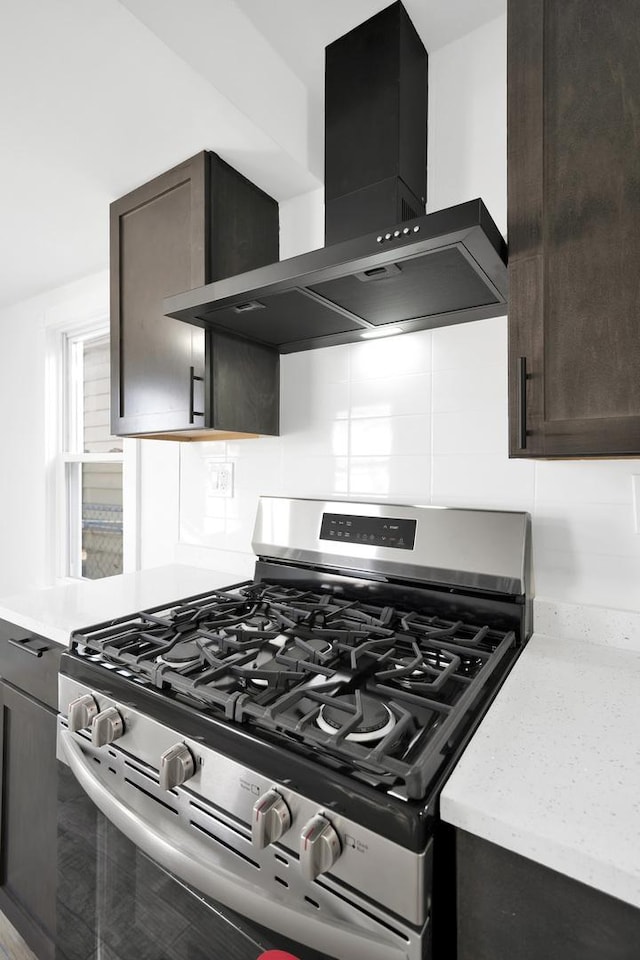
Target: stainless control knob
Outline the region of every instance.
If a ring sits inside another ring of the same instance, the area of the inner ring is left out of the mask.
[[[160,758],[159,777],[160,787],[166,791],[180,785],[190,778],[195,773],[195,763],[192,754],[184,743],[177,743],[165,751]]]
[[[306,879],[311,880],[331,869],[341,853],[341,844],[337,833],[328,819],[319,814],[309,821],[302,830],[300,841],[300,861],[302,873]]]
[[[91,734],[92,744],[97,747],[100,747],[113,742],[123,734],[124,730],[123,718],[115,707],[108,707],[96,715],[91,726]]]
[[[275,789],[271,789],[256,801],[253,807],[252,828],[252,842],[259,850],[278,840],[291,827],[291,813],[284,799]]]
[[[76,732],[89,727],[99,710],[96,700],[90,694],[86,694],[70,702],[68,708],[68,724],[70,732]]]

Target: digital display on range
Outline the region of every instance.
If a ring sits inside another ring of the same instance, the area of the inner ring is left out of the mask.
[[[417,520],[356,516],[324,513],[321,526],[320,539],[337,542],[351,542],[373,546],[410,550],[414,547]]]

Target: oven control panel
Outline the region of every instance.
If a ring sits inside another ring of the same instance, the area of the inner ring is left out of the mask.
[[[415,542],[417,520],[407,519],[350,515],[345,514],[323,513],[320,534],[320,539],[335,542],[344,542],[396,549],[412,550]]]

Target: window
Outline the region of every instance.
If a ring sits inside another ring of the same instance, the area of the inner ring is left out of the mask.
[[[68,576],[96,579],[123,573],[123,439],[110,436],[110,371],[108,335],[93,333],[66,338],[66,372],[67,392],[66,415],[66,442],[62,457],[64,464],[66,495]]]
[[[47,393],[52,409],[47,411],[49,443],[50,483],[48,500],[50,512],[50,559],[53,577],[98,579],[136,568],[135,518],[136,510],[135,472],[136,442],[110,435],[110,367],[108,322],[75,325],[71,330],[59,327],[49,332],[48,375],[51,389]]]

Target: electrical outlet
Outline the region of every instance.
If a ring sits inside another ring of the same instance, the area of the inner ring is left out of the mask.
[[[633,498],[634,520],[635,533],[640,535],[640,475],[632,475],[631,478],[632,482]]]
[[[208,495],[216,497],[224,497],[228,498],[233,497],[233,490],[234,488],[233,463],[212,461],[208,465]]]

